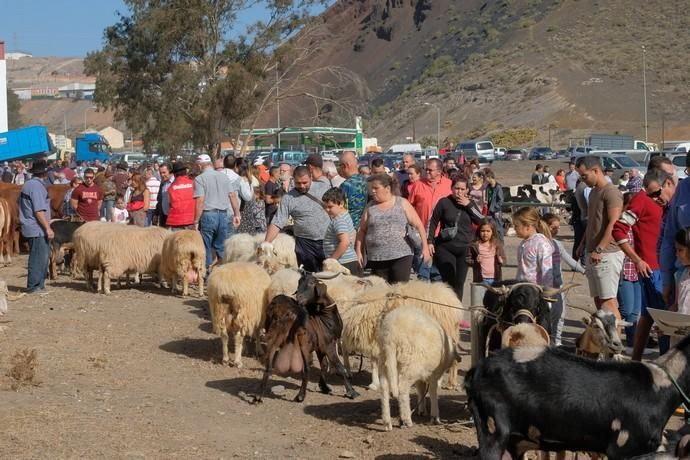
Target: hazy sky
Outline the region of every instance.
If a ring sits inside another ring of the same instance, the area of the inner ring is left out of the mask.
[[[117,21],[116,11],[128,13],[123,0],[0,0],[0,40],[5,41],[6,51],[21,51],[30,53],[37,56],[84,57],[87,52],[101,49],[103,42],[103,30]],[[257,9],[248,13],[242,21],[249,23],[261,15],[261,10]]]

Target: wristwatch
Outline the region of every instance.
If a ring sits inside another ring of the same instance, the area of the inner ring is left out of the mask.
[[[602,248],[597,246],[594,251],[595,253],[600,254],[603,252]]]

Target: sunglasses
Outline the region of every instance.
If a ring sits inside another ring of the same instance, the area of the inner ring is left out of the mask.
[[[662,188],[659,188],[657,191],[653,192],[647,193],[647,196],[650,198],[655,199],[659,198],[662,192]]]
[[[94,176],[85,176],[84,179],[87,180],[93,180],[94,178]]]

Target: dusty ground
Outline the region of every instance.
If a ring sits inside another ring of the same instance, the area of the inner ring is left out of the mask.
[[[469,458],[476,440],[461,390],[444,390],[439,401],[443,426],[430,426],[418,417],[414,428],[385,433],[380,424],[378,394],[364,389],[370,374],[365,371],[354,378],[361,397],[354,401],[346,400],[339,378],[332,375],[333,396],[319,394],[315,379],[310,383],[306,401],[302,404],[290,401],[298,387],[295,379],[274,377],[270,385],[284,385],[285,393],[267,397],[261,406],[249,405],[247,395],[255,391],[261,375],[259,362],[247,356],[243,370],[220,365],[220,342],[211,334],[205,299],[174,297],[146,282],[138,289],[115,289],[109,297],[85,291],[85,282],[62,277],[49,285],[50,294],[42,297],[30,296],[10,303],[8,314],[0,319],[0,443],[3,459],[72,459],[121,458],[128,459],[211,458],[337,458],[341,456],[366,459]],[[38,362],[35,386],[25,386],[16,391],[10,390],[11,379],[5,375],[16,350],[36,349]],[[11,266],[0,269],[0,275],[14,292],[26,284],[26,256],[19,257]],[[520,162],[497,165],[498,176],[508,178],[505,171],[511,170],[515,177],[528,177],[534,162]],[[576,305],[591,306],[586,286],[570,294],[568,301]],[[507,239],[509,260],[506,277],[514,274],[517,239]],[[570,320],[566,340],[571,340],[576,322]],[[567,282],[584,280],[568,272],[564,277]],[[583,313],[572,309],[568,317],[579,320]],[[469,355],[463,363],[463,370],[469,366]]]

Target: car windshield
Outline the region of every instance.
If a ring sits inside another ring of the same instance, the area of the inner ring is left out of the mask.
[[[672,162],[674,166],[686,167],[686,156],[684,155],[681,156],[677,156],[673,157]]]
[[[542,153],[546,153],[551,152],[551,149],[547,147],[540,147],[535,149],[536,151]]]
[[[476,146],[477,150],[493,150],[493,145],[489,142],[481,142],[476,144],[478,145]]]
[[[632,159],[626,156],[616,156],[615,159],[619,162],[621,166],[626,168],[641,167],[639,166],[641,165]]]
[[[519,150],[509,150],[505,153],[508,154],[520,154],[523,153]]]

